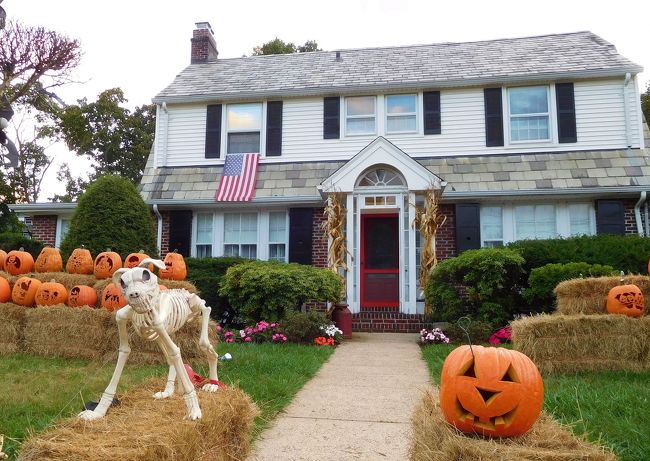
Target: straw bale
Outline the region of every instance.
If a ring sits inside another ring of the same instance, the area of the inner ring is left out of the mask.
[[[93,275],[79,274],[71,274],[64,272],[54,272],[38,273],[36,272],[15,276],[1,272],[0,275],[6,274],[5,278],[7,278],[12,286],[18,278],[26,276],[40,280],[42,282],[48,282],[54,279],[57,282],[63,284],[69,292],[74,285],[83,285],[92,286],[98,281]]]
[[[23,347],[23,334],[25,313],[28,308],[11,303],[0,303],[0,354],[8,354],[21,351]]]
[[[111,322],[111,313],[103,309],[94,309],[87,307],[73,308],[60,304],[55,306],[41,307],[27,310],[24,333],[26,351],[37,355],[50,356],[58,356],[72,358],[99,359],[105,354],[107,345],[105,344],[106,332]]]
[[[571,315],[576,314],[607,314],[606,305],[607,296],[610,290],[615,286],[620,285],[620,277],[599,277],[593,278],[574,279],[565,281],[558,284],[554,291],[556,295],[557,303],[556,311],[561,314]],[[647,276],[635,275],[624,276],[624,283],[637,285],[644,294],[645,300],[645,304],[644,315],[650,315],[650,278]]]
[[[198,291],[196,287],[191,282],[187,281],[179,281],[162,279],[158,279],[159,284],[164,285],[170,289],[185,289],[191,293],[197,293]],[[96,280],[96,284],[92,285],[99,293],[109,284],[112,283],[112,278],[98,280]]]
[[[152,399],[152,394],[164,386],[164,379],[153,379],[119,397],[121,404],[110,409],[105,418],[87,423],[74,417],[63,421],[44,433],[30,436],[23,445],[18,458],[23,461],[42,460],[72,460],[95,461],[110,459],[121,460],[172,460],[179,461],[200,459],[206,461],[244,460],[249,450],[248,441],[253,422],[258,413],[257,407],[244,392],[235,387],[212,394],[198,391],[203,417],[197,421],[184,420],[186,409],[183,398],[177,395],[165,400]]]
[[[600,461],[614,461],[618,459],[608,449],[594,445],[579,437],[573,435],[569,429],[560,425],[547,414],[543,412],[529,432],[520,437],[504,439],[492,439],[474,435],[466,435],[447,423],[439,407],[438,389],[432,387],[424,392],[423,398],[412,415],[411,422],[413,428],[410,449],[410,460],[415,461],[531,461],[575,461],[579,460]]]
[[[565,315],[556,314],[525,317],[512,322],[513,340],[514,347],[531,358],[542,372],[614,370],[641,370],[647,365],[650,348],[650,316],[636,319],[621,315]]]

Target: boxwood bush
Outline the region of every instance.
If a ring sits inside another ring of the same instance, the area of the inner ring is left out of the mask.
[[[233,266],[227,270],[225,280],[219,292],[223,296],[227,297],[230,304],[238,307],[242,316],[248,321],[277,321],[285,316],[285,311],[299,308],[303,303],[309,300],[339,302],[342,289],[341,279],[330,270],[292,263],[285,263],[270,261],[251,261]]]
[[[13,250],[17,250],[22,247],[26,251],[28,252],[36,259],[44,246],[42,242],[26,237],[22,233],[5,232],[0,234],[0,249],[7,252]]]

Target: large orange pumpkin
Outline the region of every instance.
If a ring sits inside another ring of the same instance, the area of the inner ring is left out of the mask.
[[[440,395],[441,410],[449,423],[466,433],[475,433],[496,437],[508,437],[522,435],[531,428],[541,412],[544,393],[542,378],[535,364],[525,355],[517,351],[501,348],[474,346],[460,346],[452,351],[444,362],[441,378]]]
[[[7,254],[4,250],[0,250],[0,271],[3,271],[4,269],[5,264],[5,260],[7,256]]]
[[[48,306],[60,304],[64,304],[68,298],[68,292],[64,285],[53,280],[42,283],[38,288],[34,300],[36,305]]]
[[[10,299],[11,301],[11,289],[9,283],[5,278],[1,277],[0,278],[0,303],[4,303],[9,301]]]
[[[16,281],[12,290],[12,301],[16,304],[28,307],[33,306],[37,290],[42,283],[40,280],[27,277],[20,277]]]
[[[142,262],[144,259],[151,258],[141,250],[137,253],[132,253],[128,255],[125,259],[124,264],[124,268],[131,268],[138,267],[141,261]],[[152,263],[148,266],[149,272],[153,272],[154,268]]]
[[[60,252],[57,248],[49,247],[44,247],[37,258],[34,266],[36,271],[41,273],[46,272],[61,272],[63,268],[63,263],[62,258]]]
[[[114,311],[119,309],[127,305],[127,302],[122,293],[121,288],[112,283],[111,283],[106,286],[102,292],[101,302],[101,306],[106,309],[110,311]]]
[[[27,252],[21,247],[20,250],[14,250],[9,252],[5,260],[5,271],[13,275],[22,275],[33,271],[34,265],[34,260],[31,254]]]
[[[88,249],[81,247],[73,250],[66,264],[66,272],[73,274],[93,274],[94,264],[92,256]]]
[[[166,268],[159,271],[159,278],[164,279],[179,280],[183,280],[186,278],[187,274],[186,264],[182,255],[175,251],[167,254],[164,259],[164,263]]]
[[[119,254],[109,250],[101,253],[95,258],[94,267],[94,274],[97,279],[103,279],[110,278],[115,271],[122,267],[122,260]]]
[[[97,303],[97,293],[95,289],[89,286],[81,285],[75,285],[70,291],[67,302],[68,306],[73,307],[81,307],[87,305],[93,308]]]
[[[621,285],[613,287],[608,294],[606,307],[608,312],[612,314],[623,314],[632,317],[640,317],[643,313],[645,305],[643,293],[638,286],[631,284],[627,285]]]

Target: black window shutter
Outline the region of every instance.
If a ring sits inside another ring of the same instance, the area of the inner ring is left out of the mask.
[[[423,92],[423,107],[424,129],[424,134],[441,134],[441,121],[440,98],[440,91],[434,91],[432,92]]]
[[[596,219],[597,223],[597,234],[608,234],[625,235],[625,208],[623,202],[619,200],[598,200],[597,203]]]
[[[205,158],[220,158],[221,137],[222,104],[207,105],[206,129],[205,152]]]
[[[574,87],[573,83],[559,83],[555,85],[556,93],[556,97],[558,129],[558,139],[560,143],[573,143],[577,142],[577,137],[574,94]]]
[[[455,216],[456,228],[456,252],[459,254],[466,250],[473,249],[477,249],[481,247],[480,228],[480,205],[475,203],[470,204],[457,204]]]
[[[498,146],[504,146],[503,122],[502,95],[501,88],[484,88],[484,95],[485,117],[486,145],[487,147]]]
[[[340,97],[324,97],[324,114],[323,137],[325,139],[340,139]]]
[[[293,262],[308,265],[312,265],[312,232],[313,208],[291,208],[289,211],[289,218],[290,222],[289,229],[289,262]]]
[[[282,148],[282,129],[283,107],[283,101],[269,101],[267,105],[266,152],[266,156],[280,156]]]
[[[170,252],[176,250],[185,257],[189,257],[191,253],[191,241],[192,219],[192,211],[188,210],[179,210],[177,211],[170,211],[169,234],[169,248]]]

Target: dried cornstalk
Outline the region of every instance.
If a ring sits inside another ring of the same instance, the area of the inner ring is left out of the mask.
[[[425,202],[424,207],[419,207],[415,206],[415,218],[413,222],[413,226],[418,228],[424,241],[421,253],[421,267],[419,276],[420,286],[423,291],[426,286],[429,275],[438,262],[435,251],[435,242],[437,230],[445,223],[447,217],[440,213],[439,206],[442,197],[443,189],[434,189],[433,186],[425,191]],[[429,313],[429,306],[426,306],[427,313]]]
[[[347,211],[344,205],[345,194],[340,192],[330,193],[325,207],[324,214],[327,218],[321,225],[330,243],[328,251],[328,268],[342,278],[344,293],[346,281],[345,277],[341,272],[341,268],[343,272],[349,270],[346,261],[346,257],[349,253],[346,246],[345,229],[346,215]]]

